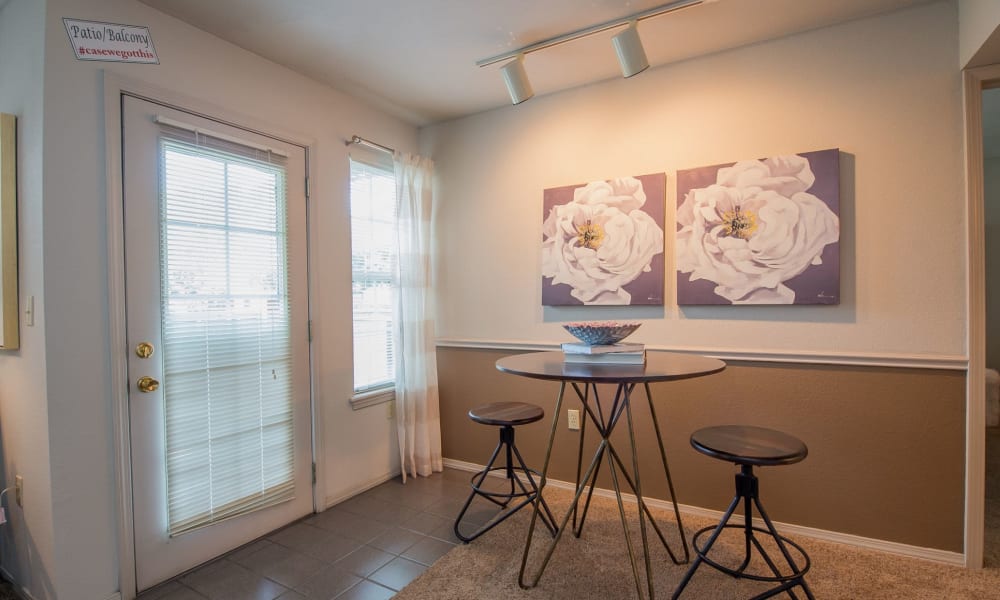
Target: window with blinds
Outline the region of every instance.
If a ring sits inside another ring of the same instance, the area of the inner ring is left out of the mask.
[[[282,157],[227,141],[165,127],[160,140],[161,306],[169,535],[175,535],[256,509],[293,498],[294,473],[290,319],[287,280],[285,170]]]
[[[396,330],[394,311],[394,300],[396,292],[396,185],[392,167],[351,159],[350,190],[352,257],[353,335],[354,383],[355,399],[364,398],[376,400],[389,397],[394,393],[395,369],[394,339]]]

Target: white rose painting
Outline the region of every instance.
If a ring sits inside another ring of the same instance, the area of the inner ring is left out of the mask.
[[[665,174],[653,174],[546,189],[543,198],[542,280],[542,304],[548,306],[583,305],[663,305],[664,274],[664,253]]]
[[[839,149],[831,149],[679,171],[677,175],[678,202],[676,244],[678,305],[749,304],[838,304],[840,297],[839,257]]]

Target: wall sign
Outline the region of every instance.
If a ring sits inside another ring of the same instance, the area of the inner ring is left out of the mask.
[[[89,21],[64,18],[64,24],[77,60],[84,60],[160,64],[149,33],[148,27]]]

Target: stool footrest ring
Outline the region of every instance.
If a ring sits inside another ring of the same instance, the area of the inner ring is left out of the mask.
[[[486,499],[491,500],[504,507],[510,500],[522,497],[533,496],[537,493],[533,490],[526,490],[510,492],[502,492],[486,490],[481,487],[487,480],[490,472],[497,471],[506,471],[509,469],[505,466],[492,467],[478,471],[470,477],[470,486],[474,493],[486,497]],[[530,469],[526,470],[540,479],[540,473],[534,469]],[[516,478],[516,472],[526,472],[518,467],[512,467]],[[477,480],[483,483],[476,484]],[[504,499],[503,503],[497,500]]]
[[[810,558],[803,548],[791,539],[781,535],[776,535],[764,528],[755,526],[751,527],[753,531],[771,538],[780,538],[781,542],[794,548],[804,561],[804,566],[787,575],[777,575],[769,576],[747,573],[741,569],[734,569],[720,564],[709,558],[698,544],[699,538],[705,534],[716,530],[718,526],[711,526],[699,530],[692,536],[692,548],[702,561],[719,571],[734,577],[766,582],[781,583],[801,579],[809,571],[811,564]],[[743,532],[747,529],[741,524],[726,524],[723,529],[738,529]],[[762,549],[758,546],[758,550],[765,554]]]

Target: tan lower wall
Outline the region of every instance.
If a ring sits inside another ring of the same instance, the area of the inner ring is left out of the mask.
[[[963,552],[965,373],[960,371],[867,367],[730,362],[726,370],[712,376],[651,386],[679,503],[724,511],[733,494],[733,466],[696,453],[687,442],[691,431],[715,424],[749,424],[779,429],[802,438],[810,448],[807,460],[794,465],[759,469],[762,500],[772,519],[809,527],[947,551]],[[534,403],[546,409],[546,420],[517,428],[517,444],[529,465],[540,469],[559,384],[500,373],[495,368],[496,360],[513,352],[475,349],[438,348],[443,450],[445,458],[483,464],[497,442],[496,429],[471,422],[466,416],[470,407],[492,402],[516,400]],[[668,497],[644,395],[637,395],[633,401],[644,495],[663,499]],[[578,433],[566,430],[565,408],[580,407],[575,395],[567,391],[553,452],[549,477],[572,482],[575,476]],[[614,388],[601,386],[601,399],[611,401]],[[599,487],[611,487],[605,465]]]

